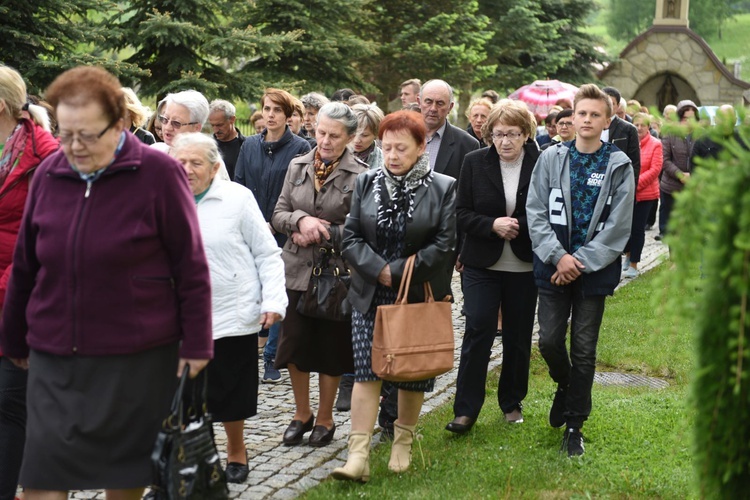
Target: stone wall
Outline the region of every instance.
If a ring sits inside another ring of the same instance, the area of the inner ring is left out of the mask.
[[[691,89],[698,105],[743,104],[743,94],[750,88],[750,84],[737,79],[715,56],[704,40],[686,27],[654,26],[635,39],[623,50],[618,61],[604,69],[599,76],[606,84],[617,88],[628,99],[639,94],[644,105],[656,105],[658,98],[654,95],[654,80],[661,75],[671,74],[676,76],[675,81],[684,80],[692,89],[678,88],[679,99],[694,98],[689,95]]]

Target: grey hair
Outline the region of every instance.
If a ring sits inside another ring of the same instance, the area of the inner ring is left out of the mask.
[[[220,111],[224,113],[226,120],[236,116],[236,109],[234,105],[228,101],[219,99],[211,101],[209,108],[209,114]]]
[[[210,165],[214,165],[217,163],[222,163],[222,158],[215,140],[209,136],[199,132],[178,134],[175,138],[171,155],[175,156],[183,148],[194,146],[201,149]]]
[[[305,108],[313,108],[319,110],[326,104],[330,102],[327,97],[319,93],[315,92],[311,92],[301,97],[302,103]]]
[[[330,102],[319,109],[316,126],[319,123],[322,116],[340,122],[345,128],[348,135],[352,135],[356,134],[358,127],[358,121],[356,115],[349,106],[342,102]]]
[[[424,83],[420,89],[419,96],[421,101],[423,98],[423,93],[425,88],[430,84],[435,83],[443,85],[448,90],[449,94],[449,102],[454,103],[454,93],[452,87],[448,83],[443,80],[437,79],[433,79]]]
[[[166,96],[164,100],[165,105],[171,103],[181,105],[188,109],[190,114],[190,121],[197,122],[202,126],[206,123],[209,113],[209,104],[206,98],[200,92],[193,90],[187,90],[176,93],[171,93]]]

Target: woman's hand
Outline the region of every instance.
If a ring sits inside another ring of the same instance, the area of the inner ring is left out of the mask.
[[[391,287],[392,285],[392,277],[389,264],[385,264],[387,265],[382,269],[377,278],[379,283],[384,286]]]
[[[690,178],[691,173],[687,172],[678,171],[677,176],[678,174],[678,178],[684,185]]]
[[[29,368],[29,362],[28,358],[9,358],[12,363],[16,366],[21,369],[28,370]]]
[[[322,219],[310,216],[305,216],[298,221],[298,226],[299,232],[292,232],[292,239],[293,243],[301,247],[306,247],[313,244],[319,244],[321,241],[330,239],[330,235],[329,231],[330,223]]]
[[[566,285],[574,281],[580,276],[582,271],[585,267],[581,262],[570,254],[566,254],[558,261],[557,270],[551,277],[550,282],[554,285],[561,286]]]
[[[189,376],[191,378],[195,378],[199,373],[202,369],[206,367],[209,361],[208,359],[191,359],[181,358],[179,359],[177,375],[180,378],[186,364],[190,367]]]
[[[270,327],[281,319],[281,315],[277,313],[271,312],[265,312],[261,314],[261,318],[260,322],[263,329],[269,329]]]
[[[519,224],[517,219],[509,217],[501,217],[494,220],[492,230],[500,237],[506,240],[511,240],[517,237],[519,233]]]

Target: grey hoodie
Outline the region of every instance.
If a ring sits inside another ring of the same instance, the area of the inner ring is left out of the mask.
[[[632,165],[627,155],[613,145],[610,158],[588,231],[585,244],[572,255],[586,267],[583,271],[584,293],[588,295],[611,295],[620,279],[620,256],[630,236],[635,187]],[[554,286],[549,282],[559,260],[568,252],[572,229],[569,160],[569,149],[566,143],[559,143],[543,151],[533,171],[526,206],[530,235],[535,256],[534,271],[538,286],[564,292],[565,287]]]

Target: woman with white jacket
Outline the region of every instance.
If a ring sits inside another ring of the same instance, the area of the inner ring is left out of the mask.
[[[246,448],[243,439],[244,420],[256,414],[258,385],[257,346],[257,332],[283,319],[288,303],[285,286],[284,269],[281,253],[250,190],[234,182],[223,180],[216,175],[220,168],[221,158],[214,139],[199,133],[181,134],[175,141],[173,154],[184,167],[196,201],[202,236],[210,272],[212,295],[212,321],[214,344],[214,359],[208,366],[208,408],[215,420],[223,423],[227,436],[227,477],[229,482],[243,483],[248,475]]]

